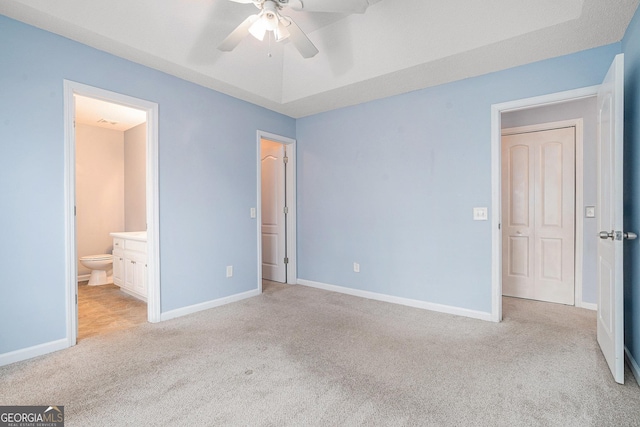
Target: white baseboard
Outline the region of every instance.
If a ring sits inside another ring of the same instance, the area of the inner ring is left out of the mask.
[[[84,274],[80,275],[77,276],[77,281],[79,282],[84,281],[88,281],[91,276],[89,272],[88,274]]]
[[[397,304],[417,308],[438,312],[478,319],[488,321],[492,321],[491,313],[478,311],[462,308],[423,301],[399,297],[355,289],[339,286],[326,284],[302,279],[298,279],[298,284],[305,286],[341,293],[364,298]]]
[[[160,320],[165,321],[190,314],[228,304],[252,297],[260,295],[261,291],[258,289],[253,290],[210,301],[189,306],[161,313]]]
[[[640,367],[636,361],[631,354],[627,347],[625,345],[625,353],[627,361],[634,376],[639,386],[640,384]]]
[[[58,340],[34,346],[6,353],[0,354],[0,366],[2,366],[21,361],[29,359],[46,354],[64,349],[69,347],[67,338]]]
[[[593,303],[582,302],[580,305],[581,308],[597,311],[597,304]]]

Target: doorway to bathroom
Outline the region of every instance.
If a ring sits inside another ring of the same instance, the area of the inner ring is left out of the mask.
[[[159,321],[158,208],[157,151],[157,104],[65,80],[65,158],[67,297],[67,335],[70,347],[86,337],[133,326],[148,321]]]
[[[258,147],[258,232],[260,269],[259,286],[265,286],[281,284],[295,284],[297,279],[296,256],[296,227],[295,140],[261,131],[258,131],[257,143]]]

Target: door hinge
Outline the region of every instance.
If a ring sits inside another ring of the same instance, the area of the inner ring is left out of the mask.
[[[289,158],[285,155],[283,158],[283,161],[286,165],[288,162]]]
[[[284,259],[284,264],[288,264],[289,263],[289,259],[290,258],[286,257]]]
[[[78,296],[76,293],[75,297],[76,301],[76,306],[78,303]]]
[[[289,212],[288,208],[286,205],[283,209],[284,214],[288,214]]]

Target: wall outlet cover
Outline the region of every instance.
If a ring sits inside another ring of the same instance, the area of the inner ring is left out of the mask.
[[[585,217],[588,218],[595,218],[595,206],[586,206],[585,209]]]
[[[488,208],[486,207],[474,207],[473,210],[473,219],[476,221],[484,221],[488,220]]]

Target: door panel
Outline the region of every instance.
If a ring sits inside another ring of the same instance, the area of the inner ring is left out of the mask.
[[[618,55],[612,64],[598,92],[598,116],[597,213],[598,229],[602,232],[611,233],[610,237],[598,238],[598,296],[597,339],[615,380],[619,383],[624,383],[623,330],[623,241],[622,233],[623,219],[623,200],[622,196],[623,182],[623,114],[624,62],[623,55]]]
[[[262,275],[264,279],[286,283],[286,266],[284,262],[286,255],[286,219],[284,211],[285,205],[285,182],[284,145],[270,141],[262,140],[261,145],[261,168],[262,172],[261,181],[262,249]]]
[[[571,127],[503,136],[503,205],[507,211],[502,213],[505,220],[503,232],[503,265],[508,266],[503,273],[503,295],[574,305],[574,274],[575,252],[574,236],[575,208],[575,129]]]

